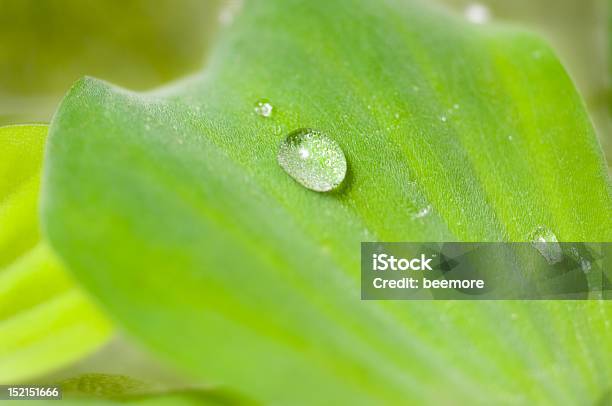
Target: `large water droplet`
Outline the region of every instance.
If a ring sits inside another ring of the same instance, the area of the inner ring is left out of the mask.
[[[312,190],[322,192],[329,191],[340,185],[345,178],[347,167],[345,155],[339,145],[325,134],[312,129],[302,128],[292,132],[281,142],[278,152],[277,159],[279,164],[291,177],[304,186]]]
[[[265,100],[261,100],[257,102],[256,103],[254,109],[255,113],[263,117],[269,117],[272,115],[273,107],[271,103],[269,101]]]
[[[536,248],[549,264],[554,264],[560,262],[563,258],[563,253],[556,236],[551,230],[544,226],[538,226],[532,233],[530,238],[533,247]]]

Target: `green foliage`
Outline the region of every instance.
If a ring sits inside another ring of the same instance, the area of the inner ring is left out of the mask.
[[[2,32],[0,39],[0,49],[8,62],[0,66],[0,89],[23,95],[64,91],[68,84],[84,71],[88,71],[92,74],[108,74],[116,81],[129,83],[140,88],[153,86],[196,68],[205,51],[210,33],[216,25],[214,10],[218,7],[218,0],[158,0],[153,7],[147,0],[110,0],[103,3],[86,3],[76,0],[0,0]],[[194,56],[193,49],[198,49],[198,54]],[[121,69],[116,66],[120,60]]]
[[[212,406],[235,405],[245,405],[248,403],[233,403],[215,399],[210,397],[206,392],[198,391],[177,391],[175,392],[148,394],[130,396],[114,399],[83,398],[71,399],[63,399],[61,403],[64,406],[117,406],[122,405],[145,406]],[[19,404],[26,406],[55,406],[58,402],[53,400],[45,401],[35,400],[37,401],[23,401]]]
[[[0,127],[0,384],[14,383],[35,377],[69,363],[92,351],[105,341],[110,333],[110,324],[89,302],[68,276],[54,255],[40,238],[38,229],[37,210],[43,147],[47,129],[44,125]]]
[[[40,120],[49,121],[55,108],[68,87],[85,73],[105,77],[118,83],[141,89],[158,85],[197,69],[203,59],[216,26],[215,13],[219,6],[219,0],[157,0],[153,3],[146,0],[109,0],[102,2],[85,2],[78,0],[0,0],[0,52],[4,59],[0,67],[0,124],[24,121]]]
[[[56,383],[62,390],[62,404],[79,406],[83,405],[100,406],[124,405],[122,404],[148,406],[199,406],[248,405],[253,403],[235,395],[211,388],[203,389],[185,387],[172,389],[163,388],[158,384],[136,380],[126,376],[120,375],[98,374],[94,373],[82,375]],[[31,404],[40,406],[48,404],[53,406],[55,401],[42,401],[38,400]]]
[[[565,71],[545,43],[531,35],[506,28],[468,26],[450,16],[410,1],[250,1],[219,43],[204,74],[153,93],[133,93],[90,78],[78,82],[66,97],[52,123],[44,189],[43,220],[52,245],[76,276],[125,329],[163,357],[176,363],[203,381],[229,385],[266,404],[402,404],[419,401],[434,404],[494,404],[498,403],[589,404],[602,395],[612,379],[612,335],[608,323],[610,306],[601,302],[361,302],[359,296],[359,242],[369,240],[404,241],[416,240],[525,241],[538,226],[545,226],[563,241],[612,241],[611,192],[599,146],[581,101]],[[275,161],[281,137],[301,126],[323,131],[338,142],[347,156],[349,176],[341,190],[325,195],[306,190],[286,175]],[[253,113],[255,103],[265,97],[275,107],[269,119]]]

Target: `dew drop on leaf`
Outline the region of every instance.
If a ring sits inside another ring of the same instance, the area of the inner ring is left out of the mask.
[[[531,234],[530,239],[533,247],[539,251],[549,264],[554,264],[560,262],[563,258],[563,253],[557,239],[556,235],[551,230],[544,226],[538,226]]]
[[[432,207],[431,205],[427,205],[419,210],[418,212],[413,215],[413,218],[423,218],[429,215],[431,211]]]
[[[314,191],[323,192],[329,191],[339,186],[345,178],[347,167],[345,155],[337,143],[322,132],[306,128],[302,128],[292,132],[281,142],[277,156],[277,161],[286,173],[303,186]]]
[[[569,249],[569,255],[579,264],[581,269],[584,273],[588,273],[591,269],[592,265],[589,259],[582,255],[579,251],[575,246],[574,246]]]
[[[269,101],[265,100],[259,100],[255,105],[254,110],[257,115],[264,117],[270,117],[272,115],[273,107]]]
[[[584,273],[588,273],[591,269],[592,266],[590,261],[585,258],[581,258],[580,260],[580,264],[581,268]]]

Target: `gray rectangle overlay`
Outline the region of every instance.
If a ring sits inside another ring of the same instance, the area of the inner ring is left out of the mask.
[[[361,246],[361,296],[363,300],[608,300],[612,298],[612,243],[573,243],[545,242],[523,243],[392,243],[364,242]]]

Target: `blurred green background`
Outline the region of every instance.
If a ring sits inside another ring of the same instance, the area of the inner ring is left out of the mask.
[[[201,66],[217,27],[220,1],[211,0],[0,0],[0,51],[2,58],[0,65],[0,124],[40,121],[48,122],[62,96],[74,81],[85,75],[99,77],[119,85],[139,90],[154,87],[196,70]]]
[[[107,0],[103,1],[81,0],[0,0],[0,51],[3,59],[0,65],[0,125],[36,121],[48,122],[62,96],[73,82],[84,75],[95,76],[135,90],[151,88],[196,71],[202,66],[218,29],[241,0]],[[612,49],[609,39],[610,5],[609,0],[484,0],[477,3],[465,0],[422,0],[442,2],[456,13],[464,13],[470,5],[478,4],[488,8],[491,21],[510,22],[537,31],[552,44],[576,83],[588,107],[609,163],[612,159],[612,137],[609,54]]]

